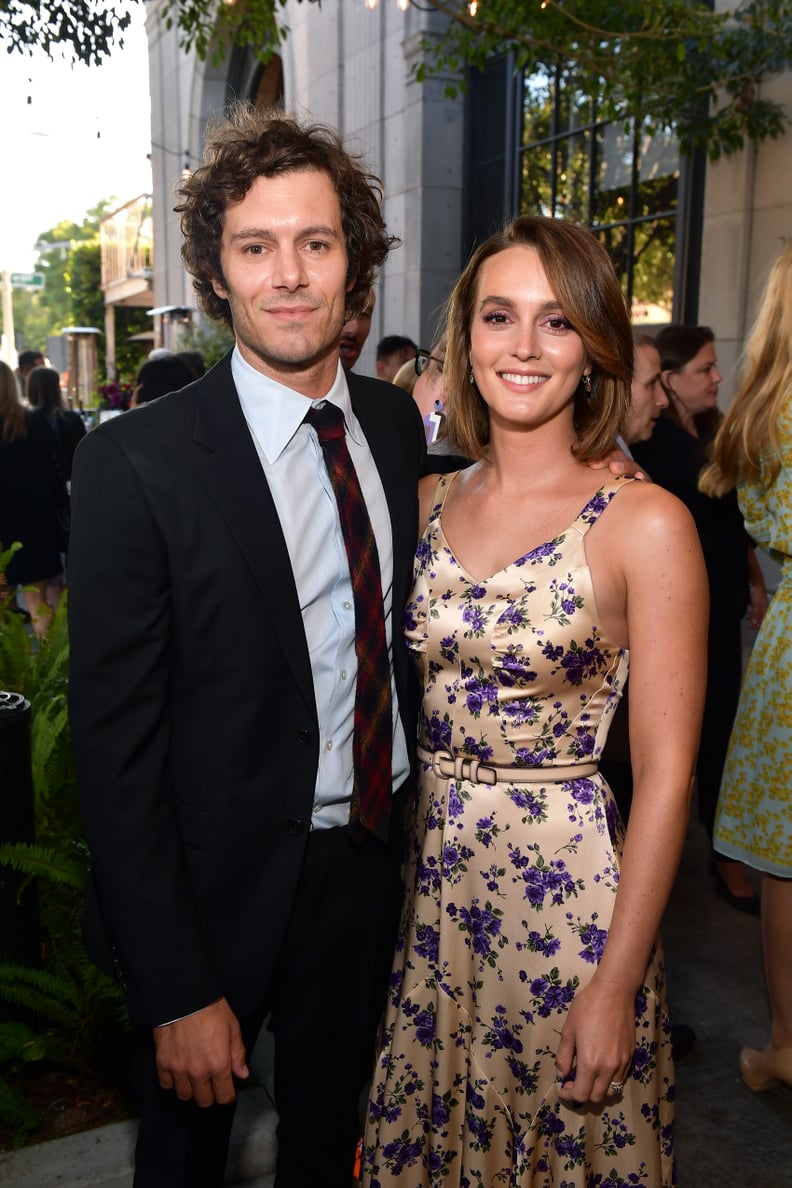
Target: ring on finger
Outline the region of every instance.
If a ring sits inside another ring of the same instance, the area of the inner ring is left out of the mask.
[[[609,1088],[616,1093],[622,1093],[624,1088],[624,1082],[611,1081],[609,1084]]]

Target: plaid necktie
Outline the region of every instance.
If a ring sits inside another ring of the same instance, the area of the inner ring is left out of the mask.
[[[348,560],[355,607],[355,645],[357,664],[353,746],[354,778],[351,818],[383,840],[387,840],[392,791],[392,721],[390,667],[386,641],[380,567],[375,538],[356,472],[346,444],[343,412],[327,401],[321,408],[311,408],[305,419],[317,432],[337,506]]]

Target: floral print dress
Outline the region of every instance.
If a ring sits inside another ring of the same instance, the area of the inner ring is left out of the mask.
[[[760,477],[737,490],[748,533],[781,564],[781,576],[753,648],[730,741],[718,803],[714,844],[716,850],[762,871],[784,878],[792,878],[792,395],[782,411],[779,427],[783,464],[774,481],[769,483],[766,460],[762,461]]]
[[[430,522],[419,546],[406,632],[423,684],[420,754],[440,751],[518,769],[542,768],[532,783],[517,783],[500,773],[496,784],[437,774],[428,758],[421,763],[420,793],[409,833],[405,904],[392,976],[382,1043],[374,1074],[364,1145],[362,1181],[366,1188],[473,1188],[614,1188],[618,1185],[672,1186],[673,1076],[661,959],[657,948],[636,1001],[635,1056],[622,1095],[600,1107],[569,1106],[558,1098],[555,1051],[574,994],[591,978],[605,945],[618,882],[623,827],[610,790],[597,772],[575,778],[570,765],[592,772],[627,675],[629,657],[601,631],[585,551],[585,535],[626,480],[612,480],[591,498],[568,530],[482,582],[468,576],[442,536],[441,511],[453,474],[440,479]]]

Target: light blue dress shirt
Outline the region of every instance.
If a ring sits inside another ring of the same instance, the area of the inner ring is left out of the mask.
[[[310,402],[305,396],[261,374],[245,361],[236,347],[232,356],[232,373],[242,408],[270,489],[290,556],[309,650],[320,732],[320,749],[312,821],[314,829],[347,824],[353,785],[353,739],[356,672],[354,599],[344,541],[335,499],[316,432],[303,422]],[[393,552],[390,516],[381,481],[362,429],[353,413],[344,372],[339,362],[335,380],[325,397],[310,403],[318,406],[327,400],[339,407],[344,416],[348,449],[356,470],[375,535],[380,562],[387,645],[390,659],[393,714],[393,785],[396,789],[409,775],[409,757],[393,679],[392,641]]]

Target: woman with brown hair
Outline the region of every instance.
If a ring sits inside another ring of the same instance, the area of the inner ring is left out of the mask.
[[[375,1070],[363,1159],[363,1185],[506,1184],[516,1188],[634,1181],[669,1188],[673,1182],[673,1069],[657,930],[682,850],[703,693],[707,582],[694,526],[684,506],[659,487],[598,474],[586,464],[611,449],[628,405],[632,364],[632,328],[608,253],[587,230],[556,220],[523,216],[478,247],[450,297],[445,365],[448,434],[474,465],[450,475],[421,480],[422,524],[405,632],[424,692],[419,728],[419,794],[410,831],[405,902],[381,1050]],[[634,795],[627,832],[597,764],[628,670]]]
[[[60,594],[63,565],[61,551],[63,541],[62,516],[68,509],[68,495],[55,455],[55,443],[49,428],[41,416],[21,404],[14,372],[4,363],[0,362],[0,547],[6,549],[18,541],[22,546],[8,564],[6,575],[9,586],[21,585],[34,631],[38,634],[45,634]]]

